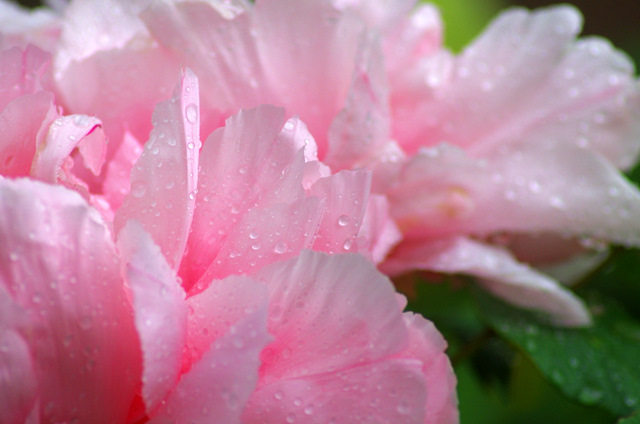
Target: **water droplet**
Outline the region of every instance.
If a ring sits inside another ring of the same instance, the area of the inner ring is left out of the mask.
[[[579,367],[579,363],[580,364],[578,359],[574,357],[572,357],[571,359],[570,357],[569,363],[571,367],[571,368],[576,369]]]
[[[187,148],[191,150],[192,150],[196,147],[195,146],[194,142],[190,142],[187,144]]]
[[[566,205],[563,199],[557,196],[553,196],[552,198],[551,196],[550,202],[551,206],[556,209],[565,209]]]
[[[338,219],[338,225],[341,226],[347,226],[350,220],[349,216],[345,215],[340,215],[340,217]]]
[[[170,180],[165,184],[165,188],[168,189],[170,189],[174,187],[175,186],[175,182],[174,180]]]
[[[171,137],[169,139],[168,137],[167,144],[170,146],[176,146],[177,143],[175,138]]]
[[[256,231],[251,231],[249,234],[249,238],[253,240],[257,239],[258,237],[258,233],[254,232]]]
[[[196,105],[192,103],[187,106],[185,111],[187,120],[191,123],[194,124],[197,122],[198,114],[197,106]]]
[[[579,394],[579,399],[584,403],[590,403],[588,404],[594,403],[600,400],[604,396],[603,392],[600,390],[588,387],[584,387]]]
[[[291,413],[292,414],[288,414],[286,418],[286,422],[290,424],[295,422],[296,418],[295,414]]]
[[[299,398],[297,398],[293,400],[293,405],[297,407],[301,406],[302,404],[302,400]]]
[[[349,251],[351,249],[353,242],[351,239],[346,239],[343,245],[343,249],[346,251]]]
[[[633,407],[638,403],[638,399],[635,398],[631,396],[626,396],[624,400],[626,406],[627,405],[629,407]]]
[[[530,181],[528,185],[529,190],[533,193],[539,193],[541,189],[541,188],[540,184],[536,181]]]
[[[138,181],[133,182],[131,189],[131,193],[133,197],[138,198],[140,198],[144,196],[146,192],[146,183],[140,180],[136,180]]]
[[[274,394],[274,398],[277,400],[282,400],[284,396],[282,392],[280,391],[279,391]]]
[[[282,242],[279,242],[275,245],[274,252],[278,254],[282,254],[286,252],[288,247],[286,243],[281,241]]]
[[[73,119],[76,126],[83,128],[89,126],[89,125],[91,121],[89,117],[85,115],[74,115]]]
[[[9,254],[9,257],[10,261],[14,262],[18,261],[19,257],[18,253],[12,252]]]
[[[294,129],[295,127],[293,123],[289,121],[287,121],[284,126],[285,129],[289,131],[295,130]]]
[[[261,248],[261,244],[259,243],[255,243],[251,245],[252,250],[255,250],[256,251],[260,249]]]

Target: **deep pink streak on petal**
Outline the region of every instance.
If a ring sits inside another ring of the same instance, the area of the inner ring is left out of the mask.
[[[250,222],[244,216],[253,209],[265,210],[279,203],[283,204],[280,209],[289,207],[290,211],[307,208],[292,206],[302,201],[304,194],[302,184],[304,161],[304,154],[300,146],[305,142],[299,138],[306,136],[303,131],[297,131],[284,122],[284,110],[270,106],[261,106],[255,109],[243,110],[227,120],[225,127],[217,130],[209,136],[202,149],[198,191],[196,200],[197,206],[188,245],[189,249],[181,270],[181,275],[189,288],[199,280],[224,247],[226,239],[233,236],[236,226],[241,225],[243,233],[250,231]],[[234,242],[226,247],[227,252],[240,249]],[[261,221],[268,218],[257,211],[252,215]],[[223,274],[209,274],[207,284],[213,276],[223,276]],[[270,227],[275,229],[281,224],[275,224]],[[301,218],[308,214],[302,210]],[[283,217],[274,219],[281,223]],[[286,132],[291,132],[286,136],[281,135]],[[286,228],[277,230],[283,232]]]
[[[104,196],[113,209],[117,210],[121,205],[125,197],[130,192],[130,180],[131,172],[142,151],[140,144],[130,133],[126,132],[123,137],[122,142],[114,154],[112,159],[108,162],[104,179],[103,190]]]
[[[252,276],[267,285],[270,298],[268,329],[275,339],[262,353],[262,363],[260,384],[265,385],[282,379],[301,378],[307,375],[342,369],[375,361],[397,352],[406,344],[407,336],[390,282],[375,270],[374,266],[366,259],[357,255],[342,255],[330,256],[321,252],[303,251],[298,257],[264,267]]]
[[[186,342],[187,322],[187,306],[184,292],[180,286],[175,272],[170,268],[159,249],[137,221],[129,221],[121,231],[118,237],[118,246],[125,264],[125,274],[132,296],[136,327],[140,339],[143,358],[142,391],[147,413],[152,412],[168,394],[177,382],[182,363],[182,354]]]
[[[61,187],[51,186],[27,180],[0,180],[0,239],[6,241],[0,245],[0,269],[4,270],[2,281],[16,303],[26,310],[29,316],[28,340],[38,381],[41,419],[53,422],[72,421],[102,423],[120,422],[126,418],[140,375],[139,349],[129,305],[125,296],[116,254],[109,231],[97,212],[89,207],[77,194]]]
[[[243,424],[277,424],[285,422],[316,423],[376,423],[425,424],[429,411],[425,411],[425,396],[429,389],[424,380],[420,361],[415,359],[390,359],[376,363],[368,363],[326,373],[282,380],[259,388],[252,396],[243,414]],[[433,384],[441,384],[438,380]]]
[[[141,156],[131,172],[131,189],[117,213],[114,222],[115,230],[119,231],[128,219],[135,219],[139,221],[161,249],[169,264],[175,269],[179,267],[186,245],[195,206],[200,142],[199,137],[199,97],[197,77],[187,68],[181,75],[172,99],[158,104],[154,116],[154,128]]]
[[[204,292],[188,300],[192,309],[189,321],[189,351],[194,362],[182,377],[175,389],[156,413],[152,414],[151,423],[163,423],[168,419],[177,424],[195,422],[222,422],[226,424],[240,424],[240,416],[247,400],[255,388],[260,363],[259,354],[270,339],[266,329],[267,308],[265,290],[260,284],[245,277],[232,277],[222,281],[217,281]]]

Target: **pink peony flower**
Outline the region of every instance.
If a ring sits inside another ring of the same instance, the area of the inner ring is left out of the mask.
[[[640,192],[619,173],[635,164],[640,146],[640,88],[631,61],[604,40],[596,38],[575,39],[581,28],[581,15],[572,7],[562,6],[531,12],[515,8],[500,15],[473,44],[456,57],[429,42],[428,52],[405,54],[403,67],[391,67],[389,71],[392,133],[404,153],[400,166],[385,169],[385,181],[380,181],[392,207],[391,213],[403,232],[403,241],[381,268],[392,274],[414,269],[469,273],[482,278],[485,287],[516,304],[548,311],[560,324],[575,325],[589,323],[589,316],[581,302],[551,278],[520,262],[545,263],[564,260],[585,250],[578,240],[586,238],[585,248],[602,241],[640,245]],[[426,41],[440,33],[439,20],[424,18]],[[430,9],[417,10],[414,19]]]
[[[58,25],[62,28],[54,63],[56,97],[68,112],[99,116],[110,141],[106,155],[110,176],[90,183],[116,209],[122,200],[135,147],[148,137],[152,107],[170,92],[176,72],[185,64],[198,75],[204,94],[200,107],[202,139],[240,109],[270,104],[285,108],[285,120],[299,115],[316,142],[319,158],[334,171],[367,168],[373,171],[373,191],[389,199],[390,211],[378,200],[382,220],[389,212],[402,231],[403,240],[380,268],[392,275],[416,269],[475,274],[494,293],[520,305],[549,312],[559,324],[581,325],[590,321],[582,302],[552,278],[527,265],[561,261],[586,251],[578,242],[582,239],[638,245],[638,192],[618,172],[634,164],[638,150],[638,87],[630,61],[601,38],[576,39],[581,26],[579,13],[568,5],[533,12],[517,9],[504,13],[464,52],[456,57],[442,47],[441,23],[436,8],[411,1],[322,1],[262,0],[253,5],[246,2],[134,2],[78,0],[70,3]],[[392,243],[389,237],[374,256],[381,262]],[[37,25],[25,17],[23,33],[31,37]]]
[[[124,139],[104,173],[100,172],[106,149],[100,120],[83,115],[62,116],[50,93],[38,84],[38,73],[47,59],[40,50],[12,48],[3,64],[14,70],[5,86],[21,88],[17,94],[5,90],[6,106],[1,116],[10,127],[22,122],[30,132],[6,139],[4,176],[0,178],[0,283],[0,376],[0,422],[197,422],[211,419],[226,423],[279,422],[296,418],[299,422],[373,420],[382,422],[457,423],[455,379],[445,351],[446,344],[430,322],[411,313],[403,314],[404,299],[397,298],[389,281],[366,258],[382,257],[397,236],[383,197],[369,196],[370,172],[361,170],[332,173],[316,157],[315,141],[299,118],[285,119],[283,110],[267,105],[237,113],[200,145],[199,81],[190,70],[183,71],[172,98],[157,105],[149,139],[141,153]],[[45,101],[42,115],[10,109],[24,102],[32,106],[41,96]],[[334,253],[356,250],[362,254],[330,256],[307,248]]]

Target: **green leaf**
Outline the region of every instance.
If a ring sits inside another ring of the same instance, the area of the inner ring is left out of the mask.
[[[640,424],[640,413],[637,413],[633,415],[633,416],[619,420],[618,423],[619,424]]]
[[[554,327],[545,323],[538,315],[515,308],[478,289],[476,293],[480,308],[486,321],[493,329],[525,352],[547,378],[555,384],[566,395],[586,405],[598,405],[620,416],[631,415],[640,405],[640,324],[632,319],[616,304],[609,300],[595,297],[589,298],[588,303],[594,317],[594,326],[584,329],[570,329]]]

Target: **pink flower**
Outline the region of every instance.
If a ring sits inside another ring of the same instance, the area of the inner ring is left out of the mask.
[[[55,87],[68,111],[100,116],[109,140],[107,165],[127,182],[132,148],[147,137],[152,107],[168,94],[179,66],[188,65],[198,75],[203,89],[200,115],[204,137],[241,109],[270,104],[285,108],[285,117],[300,116],[316,141],[319,158],[334,171],[365,168],[373,170],[373,191],[390,199],[392,215],[405,238],[381,268],[392,274],[418,269],[475,274],[493,292],[519,305],[548,311],[559,324],[576,325],[588,323],[589,317],[580,300],[549,277],[526,264],[563,260],[585,251],[576,240],[583,238],[638,245],[638,193],[618,172],[634,164],[638,149],[638,88],[630,61],[601,39],[577,39],[581,17],[573,7],[559,7],[530,12],[515,9],[500,16],[477,41],[457,57],[441,47],[441,21],[435,8],[409,1],[322,1],[262,0],[253,5],[243,2],[159,2],[155,4],[84,0],[71,2],[64,15],[59,46],[55,52]],[[110,177],[95,185],[115,209],[122,199],[123,185]],[[375,257],[381,261],[387,249],[380,249]]]
[[[304,248],[330,252],[359,251],[372,258],[382,256],[395,237],[395,226],[387,227],[385,198],[369,196],[370,172],[361,170],[332,173],[317,160],[314,141],[299,118],[285,119],[283,110],[268,105],[239,112],[201,144],[198,79],[186,69],[171,99],[157,105],[149,139],[132,168],[120,173],[111,165],[126,163],[136,148],[121,143],[105,174],[90,175],[74,165],[83,159],[89,170],[100,168],[105,148],[99,120],[85,116],[60,116],[49,93],[34,85],[9,100],[1,118],[14,103],[44,96],[55,119],[14,113],[36,129],[16,139],[25,147],[8,144],[2,154],[19,157],[16,174],[0,178],[0,253],[0,311],[1,422],[188,422],[211,419],[232,423],[333,420],[339,422],[368,418],[384,422],[457,423],[455,379],[445,351],[446,343],[431,324],[421,317],[402,313],[404,301],[396,296],[390,283],[361,254],[331,256]],[[111,224],[112,206],[102,198],[115,199],[130,171],[131,182]],[[6,64],[24,64],[35,50],[4,52],[20,59]],[[18,67],[21,83],[33,80]],[[12,178],[25,175],[48,183]],[[100,213],[88,203],[106,205]],[[95,187],[114,188],[100,193]]]
[[[488,289],[518,305],[549,311],[557,322],[569,325],[586,324],[590,319],[581,301],[552,279],[520,262],[544,263],[563,260],[584,251],[576,239],[601,240],[633,245],[640,245],[640,192],[619,173],[635,163],[640,145],[640,92],[631,61],[600,38],[575,39],[582,25],[579,13],[571,7],[563,6],[532,12],[516,9],[501,14],[476,41],[457,57],[429,43],[429,51],[417,54],[410,52],[404,56],[405,66],[389,68],[392,134],[404,152],[400,166],[384,169],[385,181],[378,179],[392,206],[391,213],[403,232],[404,240],[381,268],[392,274],[416,268],[477,275]],[[423,35],[427,41],[440,32],[439,20],[429,19]],[[413,20],[429,8],[414,13]]]

